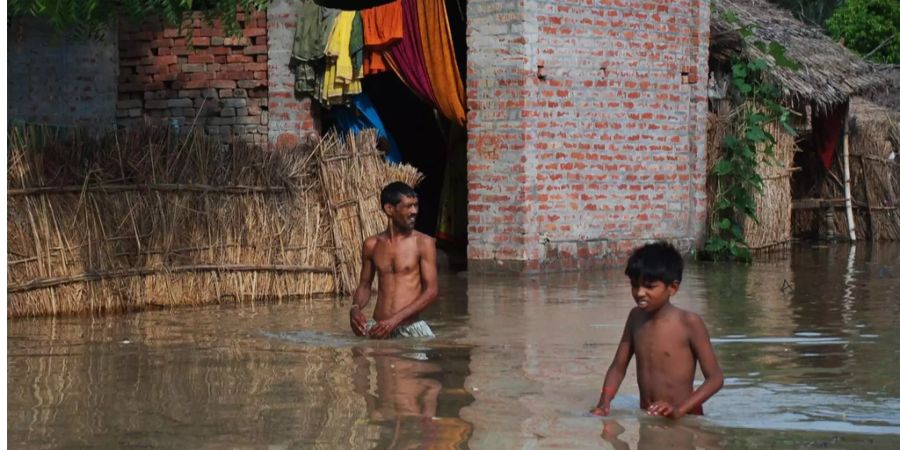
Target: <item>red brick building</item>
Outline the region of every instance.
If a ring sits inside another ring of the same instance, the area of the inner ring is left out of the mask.
[[[705,228],[706,88],[709,30],[709,0],[572,0],[473,0],[447,3],[465,8],[468,190],[468,257],[472,268],[529,271],[583,268],[618,261],[634,246],[652,239],[670,239],[686,250],[698,246]],[[10,46],[10,119],[67,124],[124,125],[157,118],[178,127],[202,126],[207,133],[239,137],[275,148],[293,145],[321,132],[320,116],[310,99],[295,97],[289,63],[296,20],[294,2],[273,0],[267,12],[241,17],[243,37],[227,37],[222,29],[194,16],[191,45],[184,34],[155,22],[132,27],[124,23],[102,43],[65,43],[50,51],[35,29],[13,25]],[[39,84],[27,76],[52,62],[53,56],[73,58],[66,70],[51,69],[51,76]],[[113,94],[108,80],[118,80]]]

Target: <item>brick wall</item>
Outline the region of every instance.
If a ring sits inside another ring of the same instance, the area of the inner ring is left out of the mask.
[[[265,14],[238,15],[243,35],[239,37],[228,37],[219,23],[207,24],[199,13],[195,13],[180,30],[163,26],[161,21],[149,20],[137,26],[124,21],[119,26],[119,78],[116,116],[120,125],[132,125],[146,120],[163,122],[184,128],[190,127],[194,120],[210,135],[231,136],[250,142],[266,144],[268,135],[268,65],[267,20]],[[192,34],[190,42],[186,35],[189,28]]]
[[[705,204],[705,79],[708,44],[709,4],[707,0],[674,0],[666,3],[636,0],[572,1],[527,0],[523,1],[471,0],[468,4],[469,199],[469,257],[475,267],[505,267],[517,270],[570,269],[588,267],[598,262],[618,263],[633,246],[650,239],[672,239],[685,250],[698,244],[704,230]]]
[[[297,99],[294,93],[294,77],[290,69],[291,52],[297,20],[296,10],[297,2],[290,2],[286,0],[271,0],[268,7],[269,111],[270,111],[268,133],[270,146],[277,148],[293,145],[312,136],[318,135],[319,127],[311,111],[312,103],[309,98]]]
[[[8,24],[7,62],[8,74],[7,89],[8,101],[7,108],[8,120],[15,122],[38,123],[67,126],[111,127],[115,124],[117,61],[115,33],[108,33],[103,40],[76,40],[65,37],[55,36],[52,28],[45,22],[33,19],[18,19]]]

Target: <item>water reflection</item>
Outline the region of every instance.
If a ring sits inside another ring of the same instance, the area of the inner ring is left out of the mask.
[[[354,337],[347,328],[346,306],[339,301],[172,310],[113,317],[8,321],[8,442],[11,448],[356,448],[791,448],[807,446],[841,448],[900,448],[900,381],[895,372],[900,354],[900,245],[798,247],[785,257],[760,260],[752,265],[690,264],[675,304],[703,315],[727,379],[725,388],[706,404],[706,417],[693,417],[674,424],[640,412],[633,368],[626,377],[609,418],[588,417],[632,304],[627,280],[619,269],[526,278],[444,275],[440,302],[424,316],[439,334],[437,340],[373,342]]]
[[[679,422],[674,422],[663,420],[652,421],[648,420],[640,421],[636,437],[628,436],[626,428],[615,420],[606,419],[602,421],[602,439],[608,443],[616,450],[642,449],[653,450],[664,448],[687,449],[702,448],[708,450],[715,450],[722,449],[724,443],[721,436],[705,430],[687,421]],[[636,445],[630,445],[629,442],[636,442]]]
[[[472,425],[459,418],[459,410],[474,400],[462,384],[468,373],[468,349],[464,347],[446,348],[440,351],[418,348],[413,349],[357,347],[352,351],[355,363],[354,386],[357,394],[364,398],[368,417],[381,428],[377,440],[376,448],[393,449],[430,448],[437,449],[455,449],[468,448],[467,444],[472,432]]]

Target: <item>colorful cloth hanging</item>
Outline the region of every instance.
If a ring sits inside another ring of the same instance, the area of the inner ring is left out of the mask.
[[[444,0],[418,0],[418,21],[425,65],[437,108],[444,116],[460,125],[465,123],[465,110],[463,106],[465,99],[463,87],[456,60],[449,21]]]
[[[402,0],[403,32],[404,38],[397,44],[391,47],[389,52],[385,53],[385,60],[391,68],[406,85],[419,97],[428,104],[437,105],[423,57],[419,27],[418,9],[416,0]]]
[[[848,104],[846,103],[824,111],[819,111],[814,108],[812,120],[812,130],[817,152],[826,170],[829,170],[834,159],[834,155],[842,135],[843,125],[847,115],[848,108]]]
[[[361,10],[365,40],[364,74],[369,75],[386,71],[387,67],[384,58],[384,54],[390,46],[395,45],[403,39],[403,10],[401,0],[395,0],[389,3],[372,8]]]
[[[324,50],[333,27],[335,18],[340,11],[332,9],[321,7],[312,0],[306,0],[299,4],[297,12],[297,27],[292,48],[292,62],[295,79],[295,90],[300,95],[315,95],[318,91],[321,84],[324,67]]]
[[[323,104],[330,105],[346,103],[347,97],[361,92],[362,66],[355,71],[353,61],[357,53],[362,51],[362,32],[354,42],[353,35],[353,26],[355,21],[361,24],[358,13],[354,11],[341,11],[336,20],[331,34],[324,50],[326,60],[324,78],[321,88],[321,97]]]
[[[399,147],[393,137],[385,128],[371,100],[365,93],[361,93],[352,97],[348,106],[334,106],[332,110],[334,114],[336,128],[343,132],[357,132],[364,129],[374,128],[378,131],[378,135],[387,139],[390,147],[386,155],[386,160],[394,163],[398,163],[402,162],[402,157],[399,151]]]

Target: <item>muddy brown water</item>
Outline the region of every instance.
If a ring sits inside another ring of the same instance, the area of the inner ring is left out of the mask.
[[[705,405],[706,417],[688,417],[676,423],[646,416],[638,407],[637,387],[631,367],[609,418],[588,417],[633,301],[621,269],[530,277],[480,276],[472,273],[442,274],[440,302],[425,315],[439,336],[431,340],[368,341],[350,335],[347,324],[347,299],[296,303],[178,309],[99,318],[8,320],[8,443],[11,448],[248,448],[257,449],[332,448],[647,448],[900,448],[900,244],[797,247],[784,259],[759,260],[753,266],[692,263],[674,303],[703,315],[727,380],[724,388]]]

